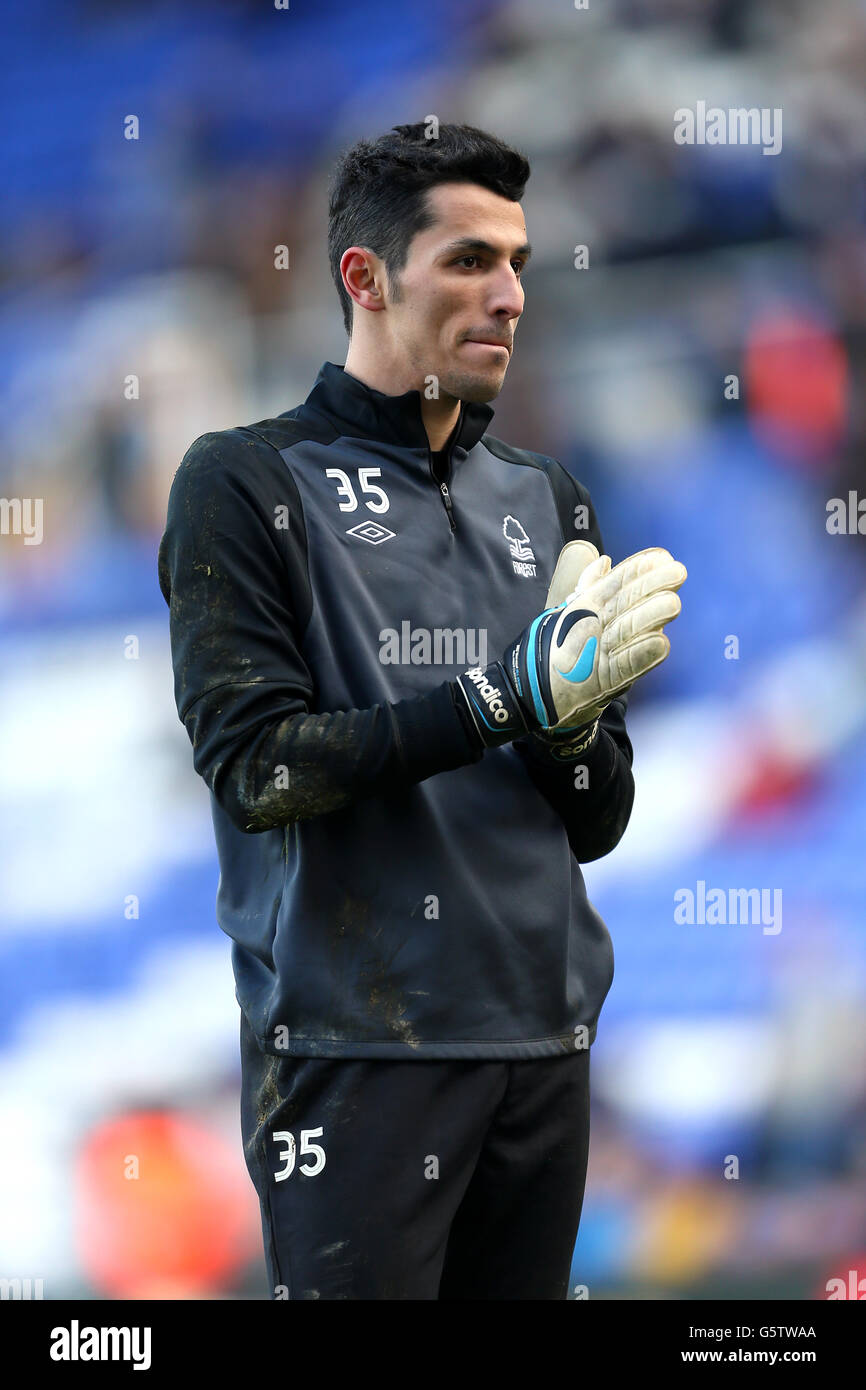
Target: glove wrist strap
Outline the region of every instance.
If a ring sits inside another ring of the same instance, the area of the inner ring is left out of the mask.
[[[484,668],[474,666],[457,677],[457,682],[466,701],[482,741],[489,747],[497,746],[511,741],[527,732],[529,728],[503,664],[497,661]]]
[[[563,730],[558,732],[550,731],[536,735],[554,757],[559,760],[570,761],[587,751],[597,738],[600,716],[582,730]]]

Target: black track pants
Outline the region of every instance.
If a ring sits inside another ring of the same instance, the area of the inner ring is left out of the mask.
[[[268,1277],[274,1299],[565,1299],[584,1193],[589,1137],[589,1048],[568,1056],[518,1061],[366,1060],[277,1057],[261,1053],[241,1013],[241,1118],[246,1162],[260,1199]]]

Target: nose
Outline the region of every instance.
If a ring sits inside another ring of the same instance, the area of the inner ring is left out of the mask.
[[[502,320],[516,320],[522,314],[524,305],[524,292],[519,280],[512,267],[509,265],[502,268],[490,285],[490,294],[487,305],[488,312],[502,323]]]

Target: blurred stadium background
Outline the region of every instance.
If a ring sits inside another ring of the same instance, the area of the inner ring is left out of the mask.
[[[217,873],[207,801],[173,705],[166,609],[156,583],[156,554],[173,470],[198,434],[282,412],[304,399],[323,360],[343,363],[346,344],[326,256],[326,177],[334,152],[358,138],[431,114],[488,128],[527,152],[533,168],[524,205],[534,256],[515,356],[491,432],[562,459],[590,488],[614,559],[650,544],[668,546],[690,571],[670,659],[632,697],[637,804],[623,844],[584,874],[615,941],[616,973],[594,1046],[592,1156],[572,1279],[594,1298],[827,1298],[826,1280],[866,1272],[866,616],[863,537],[827,533],[827,499],[866,494],[866,4],[831,0],[624,0],[579,11],[564,0],[476,0],[255,3],[32,3],[4,13],[0,253],[0,490],[5,498],[44,498],[43,543],[0,536],[0,1127],[0,1276],[43,1281],[44,1297],[267,1297],[256,1202],[239,1146],[237,1022],[228,944],[214,922]],[[697,104],[783,108],[783,147],[676,145],[673,111]],[[677,925],[673,894],[698,883],[782,891],[782,931],[751,925]],[[141,1158],[139,1182],[124,1180],[128,1155]],[[289,246],[290,268],[274,269],[275,245]],[[139,139],[123,138],[128,115],[139,117]],[[579,244],[589,247],[589,268],[572,266]]]

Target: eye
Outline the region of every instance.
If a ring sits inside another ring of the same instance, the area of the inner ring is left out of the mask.
[[[472,253],[459,258],[453,263],[464,265],[468,262],[480,262],[480,257],[476,254]],[[519,278],[526,266],[526,262],[522,260],[513,260],[511,264]]]

